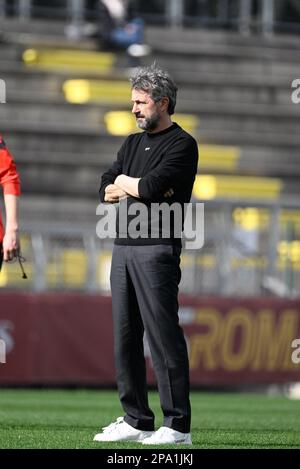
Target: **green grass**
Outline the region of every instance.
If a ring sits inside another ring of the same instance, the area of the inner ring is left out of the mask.
[[[103,444],[92,441],[94,435],[102,426],[106,425],[122,414],[117,394],[113,391],[79,390],[13,390],[5,389],[0,391],[0,448],[107,448],[111,449],[130,448],[141,448],[141,444],[133,443]],[[300,402],[281,397],[269,397],[260,395],[209,393],[193,392],[191,396],[193,414],[192,427],[193,448],[300,448]],[[157,416],[156,426],[161,425],[162,419],[157,394],[150,392],[150,403]]]

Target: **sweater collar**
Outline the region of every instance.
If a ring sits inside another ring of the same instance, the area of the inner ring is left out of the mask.
[[[159,132],[154,133],[146,132],[146,135],[150,138],[156,138],[160,136],[170,132],[179,127],[177,123],[173,122],[172,125],[163,130]]]

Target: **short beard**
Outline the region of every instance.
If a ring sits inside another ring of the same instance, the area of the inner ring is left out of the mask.
[[[145,117],[143,121],[139,122],[139,118],[137,118],[137,125],[140,129],[148,131],[150,131],[150,132],[156,129],[159,123],[160,117],[161,116],[157,113],[155,114],[154,114],[150,117],[146,118]]]

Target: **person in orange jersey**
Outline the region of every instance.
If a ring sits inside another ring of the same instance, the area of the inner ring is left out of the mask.
[[[20,245],[18,227],[18,197],[20,194],[20,179],[14,162],[12,156],[7,147],[1,135],[0,136],[0,184],[3,188],[4,200],[6,218],[5,229],[2,221],[0,212],[0,268],[1,270],[2,261],[8,261],[19,255]]]

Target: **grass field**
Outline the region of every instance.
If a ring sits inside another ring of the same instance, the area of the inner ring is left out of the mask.
[[[117,395],[115,391],[79,390],[15,390],[3,389],[0,393],[0,448],[107,448],[111,449],[130,448],[142,448],[140,444],[135,443],[101,444],[93,441],[93,436],[102,426],[106,425],[122,414]],[[193,413],[192,426],[193,448],[300,448],[300,401],[292,401],[282,397],[268,397],[264,395],[192,392],[191,397]],[[161,425],[162,419],[157,394],[150,392],[150,403],[157,416],[156,426]]]

